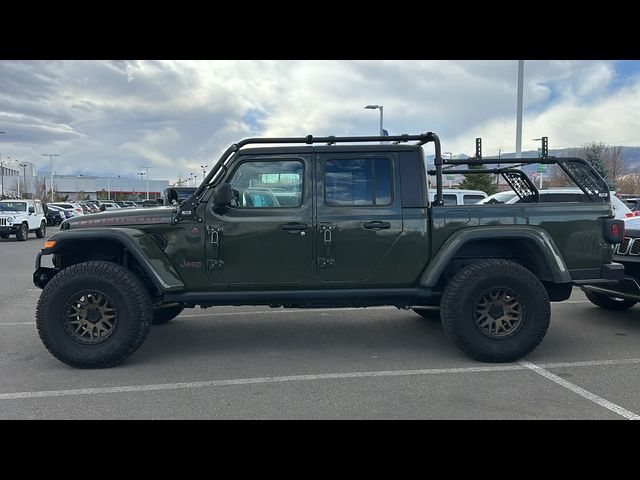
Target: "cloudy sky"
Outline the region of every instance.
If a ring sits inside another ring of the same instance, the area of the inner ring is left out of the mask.
[[[36,163],[44,174],[50,161],[40,153],[60,153],[54,168],[57,174],[102,174],[108,172],[133,177],[145,165],[153,166],[151,178],[174,180],[191,172],[201,174],[200,165],[212,165],[227,145],[249,136],[358,135],[377,134],[380,113],[362,108],[368,104],[384,104],[384,125],[391,135],[432,131],[440,135],[445,152],[473,154],[475,137],[482,137],[485,156],[515,150],[515,128],[517,61],[276,61],[0,61],[0,132],[0,155]],[[640,61],[582,61],[526,61],[525,70],[523,150],[538,148],[533,138],[549,136],[550,148],[578,146],[590,141],[640,146]]]

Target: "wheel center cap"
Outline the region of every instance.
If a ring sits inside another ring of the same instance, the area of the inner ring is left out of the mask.
[[[101,320],[102,316],[98,308],[92,308],[87,311],[86,316],[86,320],[94,324]]]
[[[496,320],[501,317],[504,316],[504,310],[502,305],[496,304],[492,304],[489,310],[489,315],[495,320]]]

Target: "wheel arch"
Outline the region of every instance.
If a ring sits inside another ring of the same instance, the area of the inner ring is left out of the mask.
[[[453,233],[427,266],[420,277],[420,286],[424,288],[435,288],[447,274],[455,273],[461,266],[477,259],[492,258],[507,258],[516,260],[531,271],[543,282],[554,284],[570,284],[572,280],[569,272],[560,253],[551,236],[545,231],[535,227],[526,226],[516,227],[476,227],[472,229],[462,229]]]
[[[112,261],[128,268],[133,271],[140,269],[159,293],[173,292],[184,290],[184,284],[180,276],[158,243],[149,235],[138,229],[123,229],[83,229],[74,231],[68,230],[57,233],[48,239],[55,242],[55,246],[41,250],[43,255],[54,255],[54,265],[58,268],[64,268],[77,263],[94,260]]]

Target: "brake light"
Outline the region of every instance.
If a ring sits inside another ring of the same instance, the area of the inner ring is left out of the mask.
[[[620,237],[620,225],[616,224],[613,224],[611,230],[612,235],[615,237]]]
[[[634,215],[634,213],[630,212],[629,213],[625,213],[625,215],[628,219],[629,218],[634,216],[639,214],[637,213]]]

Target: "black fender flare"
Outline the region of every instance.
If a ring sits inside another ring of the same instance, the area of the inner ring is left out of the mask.
[[[469,242],[478,240],[519,239],[531,241],[543,255],[546,266],[550,269],[554,283],[571,283],[572,279],[569,271],[552,237],[543,229],[536,227],[524,225],[511,225],[507,226],[485,226],[458,230],[448,237],[443,245],[424,270],[420,277],[419,283],[421,288],[433,288],[437,283],[449,263],[463,246]]]
[[[147,233],[135,228],[93,228],[95,229],[85,228],[81,229],[60,231],[49,238],[49,242],[56,242],[51,248],[43,248],[36,263],[37,270],[41,255],[54,254],[61,251],[69,245],[98,239],[114,241],[123,246],[137,260],[159,291],[164,293],[181,291],[185,289],[184,283],[175,268],[160,247]]]

